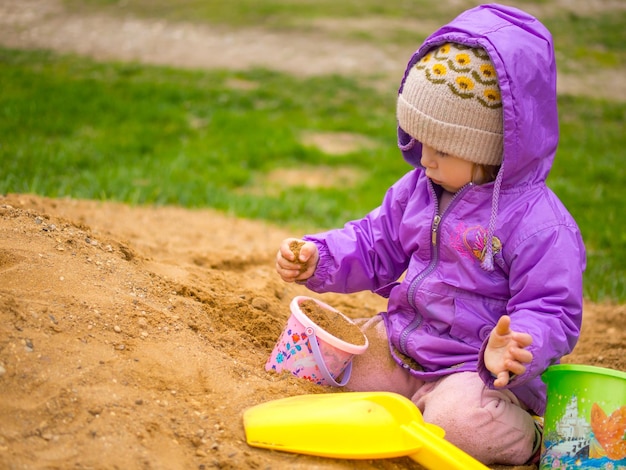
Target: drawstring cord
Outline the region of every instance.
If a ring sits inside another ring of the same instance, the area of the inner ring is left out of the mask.
[[[491,212],[485,241],[486,245],[486,249],[485,254],[481,263],[481,268],[488,272],[492,272],[494,270],[493,249],[493,241],[499,205],[499,197],[503,176],[504,160],[503,160],[495,180],[491,204]]]
[[[401,151],[407,151],[411,149],[412,149],[416,142],[417,142],[415,138],[411,137],[410,141],[405,145],[400,142],[400,140],[398,140],[398,146]]]

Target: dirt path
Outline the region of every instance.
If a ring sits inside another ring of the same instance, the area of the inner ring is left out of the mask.
[[[96,14],[78,15],[67,12],[58,0],[0,0],[0,45],[21,48],[43,48],[86,55],[102,60],[137,61],[150,64],[169,65],[185,68],[225,68],[237,70],[258,66],[306,76],[332,72],[347,74],[365,70],[377,71],[389,79],[392,74],[397,82],[397,75],[406,54],[359,44],[339,44],[335,41],[325,39],[318,34],[300,35],[267,31],[262,29],[249,29],[235,30],[223,27],[195,25],[188,23],[169,24],[162,21],[131,18],[119,18]]]
[[[326,33],[338,28],[355,31],[390,30],[394,28],[410,29],[425,35],[433,31],[439,24],[418,21],[360,20],[352,21],[318,20],[312,23],[312,31],[302,34],[269,31],[259,28],[240,29],[124,17],[120,18],[99,14],[76,14],[66,10],[59,0],[0,0],[0,45],[17,48],[43,48],[89,56],[101,60],[136,61],[149,64],[168,65],[184,68],[216,68],[243,69],[258,66],[303,76],[332,73],[343,74],[370,73],[376,77],[375,85],[385,90],[395,90],[407,60],[413,50],[390,45],[380,46],[370,43],[361,43],[336,40]],[[558,83],[559,93],[587,94],[626,101],[626,67],[610,72],[588,70],[584,73],[560,74]],[[534,5],[532,13],[539,14],[555,10],[566,12],[571,9],[579,14],[601,8],[624,10],[624,3],[612,0],[597,0],[593,2],[575,1],[556,1],[544,6]],[[530,7],[521,2],[517,2],[524,8]]]

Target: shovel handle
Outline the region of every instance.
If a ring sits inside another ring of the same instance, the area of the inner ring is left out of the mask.
[[[416,423],[412,423],[408,425],[402,425],[403,429],[422,445],[422,447],[419,452],[409,455],[409,457],[429,469],[436,470],[443,468],[453,470],[489,470],[489,468],[443,438],[435,434],[425,426]]]

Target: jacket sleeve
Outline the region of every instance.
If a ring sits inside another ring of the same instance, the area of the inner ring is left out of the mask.
[[[412,197],[418,178],[418,171],[414,170],[408,173],[391,187],[386,193],[381,205],[361,219],[349,222],[342,228],[303,237],[305,240],[314,242],[318,247],[320,258],[314,275],[306,281],[305,285],[313,291],[346,293],[366,290],[377,291],[398,279],[408,265],[409,257],[400,243],[400,230],[408,200]]]
[[[506,310],[511,319],[511,327],[513,331],[525,332],[532,336],[532,344],[527,348],[533,355],[533,361],[527,365],[525,373],[512,379],[507,388],[512,388],[526,383],[535,379],[543,373],[547,367],[558,362],[562,356],[569,354],[577,343],[581,329],[583,300],[582,287],[582,278],[586,263],[584,246],[577,226],[569,224],[560,225],[537,229],[536,233],[526,239],[516,247],[510,263],[509,282],[511,296]],[[492,387],[493,378],[484,365],[484,352],[487,339],[481,351],[478,368],[484,382]]]

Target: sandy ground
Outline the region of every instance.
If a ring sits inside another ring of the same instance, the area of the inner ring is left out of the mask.
[[[246,445],[241,415],[247,407],[281,397],[330,391],[291,376],[266,373],[263,366],[288,317],[288,304],[295,295],[308,294],[302,287],[283,284],[273,270],[273,256],[281,239],[295,234],[270,224],[230,217],[216,211],[127,206],[122,204],[64,199],[53,200],[31,195],[0,195],[0,468],[15,469],[115,468],[134,469],[252,468],[263,469],[421,469],[409,457],[386,460],[346,461],[288,454],[253,448]],[[122,27],[111,18],[74,16],[64,13],[59,3],[51,0],[0,1],[0,43],[14,47],[43,47],[107,58],[152,61],[169,60],[176,66],[225,66],[197,62],[200,55],[178,55],[164,45],[176,27],[130,19],[123,20]],[[583,332],[578,347],[565,361],[626,370],[626,335],[622,326],[626,306],[586,305]],[[352,317],[370,316],[384,308],[384,301],[370,294],[317,296]],[[135,38],[128,56],[121,56],[123,38],[131,37],[133,31],[154,34],[151,41]],[[332,55],[325,67],[350,70],[350,61]],[[355,56],[376,60],[369,49],[353,49]],[[109,34],[108,56],[98,35],[93,29]],[[194,26],[185,37],[209,33]],[[380,52],[391,68],[396,68],[387,52]],[[245,62],[248,52],[240,52],[236,63]],[[275,44],[285,46],[280,36]],[[175,62],[185,56],[186,63]]]
[[[408,458],[354,462],[278,453],[246,446],[241,413],[249,406],[286,396],[327,391],[298,378],[264,372],[264,364],[288,316],[288,303],[295,295],[308,294],[302,287],[284,284],[273,271],[273,257],[279,242],[290,233],[265,223],[234,218],[209,210],[188,210],[177,208],[130,207],[120,204],[66,199],[54,200],[28,195],[0,196],[0,468],[107,468],[186,469],[193,468],[412,469],[421,467]],[[567,361],[626,370],[626,336],[622,327],[626,307],[586,305],[584,329],[579,345]],[[370,294],[345,296],[331,295],[318,296],[351,317],[371,316],[384,307],[382,301]]]

